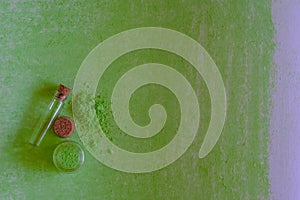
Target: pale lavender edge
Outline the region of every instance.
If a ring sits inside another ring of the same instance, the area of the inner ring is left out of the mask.
[[[283,1],[274,0],[272,4],[273,21],[275,28],[275,37],[276,47],[274,57],[275,77],[271,80],[274,84],[272,91],[272,101],[270,121],[270,134],[269,157],[269,163],[270,169],[269,173],[270,187],[271,194],[269,199],[280,200],[300,200],[300,0],[281,0]]]

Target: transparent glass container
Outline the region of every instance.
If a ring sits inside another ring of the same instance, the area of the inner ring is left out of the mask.
[[[73,172],[79,169],[83,165],[85,156],[83,150],[79,144],[75,142],[70,141],[66,141],[59,144],[55,149],[53,153],[53,163],[54,165],[59,171],[64,172]]]
[[[40,119],[34,132],[29,142],[38,147],[45,136],[47,132],[52,125],[58,114],[63,105],[64,101],[70,92],[70,89],[63,85],[60,85],[54,97],[50,103],[48,107],[48,108],[44,114]]]

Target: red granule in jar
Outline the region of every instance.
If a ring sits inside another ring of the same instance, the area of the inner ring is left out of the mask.
[[[70,136],[74,131],[75,127],[74,122],[71,118],[63,116],[64,117],[61,117],[57,118],[55,122],[54,121],[53,129],[56,134],[60,137],[65,138]]]

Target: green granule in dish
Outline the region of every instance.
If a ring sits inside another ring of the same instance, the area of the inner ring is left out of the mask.
[[[66,147],[67,148],[62,149],[57,155],[57,161],[59,162],[60,166],[66,169],[71,169],[75,167],[79,164],[79,157],[78,152],[74,149]]]
[[[59,169],[63,171],[68,172],[74,171],[79,168],[83,164],[84,160],[84,153],[80,146],[77,143],[69,141],[68,142],[64,142],[57,146],[53,154],[53,161],[55,166]]]

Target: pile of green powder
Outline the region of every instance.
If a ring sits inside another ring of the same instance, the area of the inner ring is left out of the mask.
[[[86,138],[86,140],[91,142],[90,146],[95,146],[94,141],[91,136],[94,130],[98,130],[95,127],[94,121],[92,120],[94,116],[90,110],[95,110],[97,119],[101,128],[103,132],[109,140],[113,141],[113,133],[112,129],[115,125],[111,109],[111,102],[109,98],[102,94],[95,96],[86,92],[81,92],[74,96],[74,100],[76,107],[76,109],[72,111],[75,112],[78,121],[77,126],[77,130],[83,130],[79,133],[81,138]],[[87,134],[84,130],[92,130]]]
[[[110,140],[112,140],[112,137],[111,132],[112,134],[111,127],[113,126],[112,121],[112,113],[110,108],[111,104],[107,97],[101,95],[97,95],[94,100],[96,113],[97,117],[99,121],[100,126],[103,131]]]

